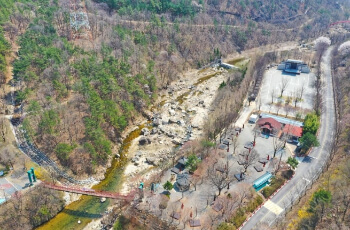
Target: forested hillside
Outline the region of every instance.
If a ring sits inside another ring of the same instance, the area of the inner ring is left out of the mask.
[[[13,7],[13,1],[9,0],[1,0],[0,3],[0,84],[3,84],[5,80],[5,76],[6,64],[5,56],[8,52],[10,48],[10,44],[6,40],[4,36],[3,24],[8,20],[10,14]]]
[[[18,30],[24,33],[16,40],[20,48],[19,59],[14,62],[14,76],[17,83],[16,102],[25,106],[26,117],[22,125],[28,132],[28,139],[62,165],[68,167],[76,174],[93,174],[100,165],[104,165],[111,154],[117,153],[123,131],[139,117],[156,100],[157,90],[166,87],[173,80],[190,68],[202,67],[216,58],[249,48],[293,40],[304,40],[317,36],[326,30],[330,22],[347,18],[350,14],[341,6],[349,3],[345,0],[335,4],[329,0],[297,2],[271,1],[190,1],[186,0],[170,1],[107,0],[85,1],[90,29],[88,39],[73,39],[71,35],[71,26],[69,16],[69,1],[63,0],[54,1],[41,0],[36,2],[22,2],[15,5],[18,9],[5,28],[10,36],[16,37]]]

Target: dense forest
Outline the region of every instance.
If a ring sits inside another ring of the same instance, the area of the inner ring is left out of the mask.
[[[56,1],[44,0],[33,2],[23,0],[13,6],[17,9],[10,15],[11,2],[3,0],[1,11],[2,28],[21,47],[18,53],[19,58],[13,63],[16,86],[16,102],[23,105],[27,114],[23,124],[28,134],[28,139],[53,158],[79,175],[95,173],[98,166],[105,164],[109,156],[117,152],[123,131],[139,117],[157,98],[157,91],[165,87],[188,69],[202,67],[216,58],[249,48],[293,40],[304,40],[318,36],[326,30],[330,22],[349,17],[349,12],[341,10],[338,5],[326,0],[318,1],[311,0],[303,2],[256,1],[190,1],[186,0],[170,1],[109,0],[85,1],[89,24],[88,39],[74,39],[71,35],[71,22],[69,18],[69,0]],[[9,43],[0,37],[0,51],[3,55],[9,49]],[[249,71],[245,79],[250,79],[254,75],[254,71]],[[1,54],[0,67],[5,65]],[[235,81],[241,77],[231,76]],[[228,90],[223,97],[230,95]],[[338,4],[347,4],[345,0]],[[234,118],[233,114],[226,117]]]
[[[5,55],[9,53],[10,46],[9,42],[5,39],[4,35],[4,31],[2,26],[8,19],[10,14],[13,7],[13,1],[1,0],[0,3],[0,52],[0,84],[3,84],[5,80],[5,76],[4,73],[6,70],[6,62]]]

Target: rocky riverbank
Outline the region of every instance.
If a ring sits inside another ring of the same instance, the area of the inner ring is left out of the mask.
[[[151,123],[142,129],[140,137],[136,138],[131,144],[128,155],[130,161],[127,165],[124,173],[125,181],[122,191],[125,192],[129,191],[133,188],[141,181],[147,180],[156,170],[158,165],[165,161],[170,161],[173,157],[173,151],[174,147],[181,145],[188,141],[198,139],[202,136],[204,122],[210,110],[217,91],[221,83],[226,80],[225,74],[227,71],[223,69],[209,68],[208,69],[197,71],[193,71],[175,81],[165,90],[160,93],[158,105],[154,107],[148,113],[152,119]]]

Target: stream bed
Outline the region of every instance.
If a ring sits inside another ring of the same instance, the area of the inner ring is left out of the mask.
[[[82,195],[79,200],[73,202],[67,206],[58,214],[46,223],[38,227],[37,229],[44,230],[59,230],[63,229],[68,230],[73,229],[75,230],[82,229],[94,219],[101,218],[107,209],[109,205],[113,203],[114,200],[108,199],[103,203],[100,202],[100,198],[90,196]],[[127,154],[132,141],[141,134],[141,129],[145,127],[145,125],[140,125],[137,129],[133,131],[124,139],[119,152],[121,158],[117,159],[113,159],[111,167],[107,169],[104,180],[91,188],[95,190],[117,192],[120,190],[123,180],[123,174],[125,166],[127,162]],[[80,219],[80,225],[78,222]]]

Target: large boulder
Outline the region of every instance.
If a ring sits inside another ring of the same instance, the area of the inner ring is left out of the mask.
[[[157,160],[155,159],[157,158],[151,157],[147,157],[146,160],[147,163],[151,165],[157,166],[158,164]]]
[[[171,138],[174,138],[176,134],[170,131],[171,132],[167,132],[166,135]]]
[[[153,122],[153,126],[159,126],[161,123],[160,119],[158,118],[154,118]]]
[[[141,130],[141,134],[145,136],[148,136],[149,134],[149,130],[146,128],[142,128]]]
[[[150,138],[145,137],[141,137],[139,141],[139,144],[142,145],[146,145],[151,144],[151,142]]]
[[[176,123],[176,120],[172,118],[169,118],[168,122],[169,124],[173,124]]]
[[[176,114],[176,113],[173,109],[169,109],[169,113],[171,116],[175,116]]]
[[[184,143],[179,139],[173,139],[172,142],[173,144],[177,145],[181,145]]]
[[[156,128],[152,128],[151,133],[151,135],[157,134],[158,133],[158,129]]]

